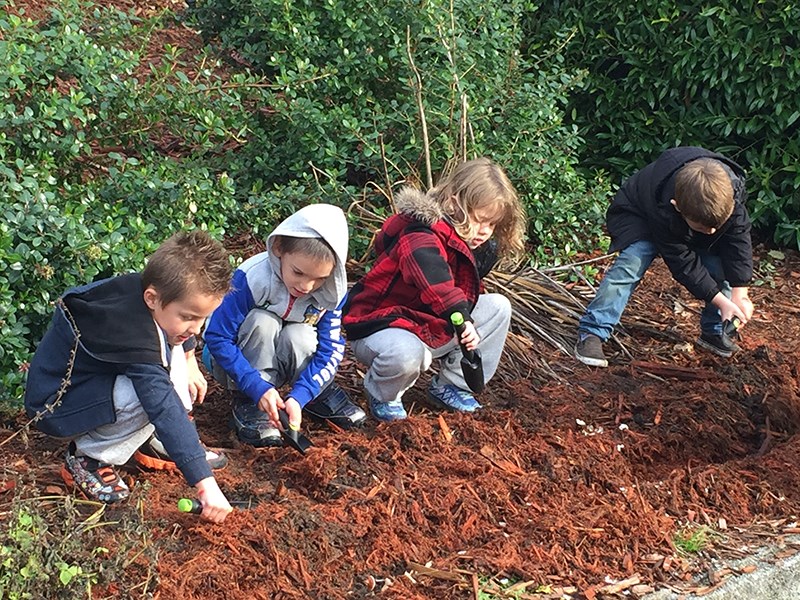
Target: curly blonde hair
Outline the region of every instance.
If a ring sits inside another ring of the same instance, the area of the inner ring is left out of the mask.
[[[460,237],[467,240],[473,236],[468,216],[482,210],[494,211],[499,218],[496,223],[493,236],[498,244],[498,253],[501,263],[508,264],[518,259],[524,251],[525,213],[516,191],[504,170],[488,158],[482,157],[461,163],[448,175],[438,182],[437,186],[430,190],[429,194],[439,202],[443,211],[451,220]]]

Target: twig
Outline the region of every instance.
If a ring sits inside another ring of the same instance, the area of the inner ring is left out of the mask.
[[[427,188],[429,189],[433,187],[432,169],[430,155],[430,148],[427,125],[422,94],[422,80],[421,75],[414,62],[412,53],[411,44],[410,26],[407,26],[407,54],[410,66],[415,77],[415,94],[421,122],[423,142],[423,149],[426,166]]]
[[[45,415],[50,414],[61,404],[64,395],[71,384],[71,379],[80,339],[80,332],[74,319],[64,303],[61,297],[55,302],[62,310],[65,317],[70,321],[74,334],[74,342],[69,355],[65,376],[60,385],[52,402],[46,405],[44,410],[38,412],[18,430],[9,436],[0,443],[0,447],[4,446],[19,435],[29,430],[32,424],[42,419]]]

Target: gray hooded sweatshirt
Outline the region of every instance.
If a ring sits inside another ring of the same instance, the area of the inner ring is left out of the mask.
[[[291,390],[290,396],[303,406],[317,396],[322,386],[333,377],[343,356],[344,344],[341,327],[342,308],[347,296],[346,264],[348,245],[348,228],[344,213],[337,207],[326,204],[313,204],[299,210],[279,224],[267,239],[267,250],[248,259],[236,270],[232,282],[233,288],[210,318],[204,337],[214,359],[235,381],[239,389],[256,403],[273,385],[263,379],[258,371],[252,367],[236,344],[239,329],[250,311],[255,308],[269,310],[286,322],[306,322],[316,326],[318,343],[314,356]],[[296,298],[291,295],[281,277],[280,259],[270,251],[277,235],[302,238],[322,238],[331,246],[336,256],[336,262],[331,276],[315,292]]]

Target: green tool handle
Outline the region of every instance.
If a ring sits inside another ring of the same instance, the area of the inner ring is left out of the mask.
[[[202,513],[203,507],[199,500],[187,498],[182,498],[178,501],[177,506],[179,511],[198,515]]]
[[[177,507],[180,512],[182,512],[199,515],[202,513],[203,507],[202,503],[198,499],[182,498],[177,502]],[[259,502],[256,500],[228,500],[231,506],[236,509],[249,509],[254,507]]]
[[[730,336],[737,332],[741,325],[741,321],[738,317],[734,316],[731,320],[725,320],[722,325],[724,334]]]
[[[461,343],[460,339],[465,329],[465,320],[461,312],[455,312],[450,315],[450,320],[462,351],[462,355],[466,357],[469,361],[474,361],[474,352],[466,348],[466,346]]]

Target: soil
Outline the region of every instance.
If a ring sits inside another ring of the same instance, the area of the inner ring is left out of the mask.
[[[134,472],[135,494],[128,506],[107,510],[107,520],[129,518],[138,510],[158,551],[157,577],[134,561],[127,586],[148,585],[153,597],[211,600],[257,598],[473,598],[502,579],[532,583],[528,597],[600,597],[612,580],[636,581],[635,595],[665,585],[679,589],[694,575],[708,570],[711,557],[740,557],[742,545],[781,544],[781,536],[797,531],[793,520],[800,510],[800,471],[796,467],[800,421],[797,305],[800,300],[800,257],[793,253],[779,263],[769,285],[751,289],[757,313],[741,334],[742,351],[727,361],[693,348],[699,303],[680,292],[660,261],[647,275],[628,308],[641,312],[686,343],[663,342],[659,337],[632,333],[634,362],[615,355],[609,369],[591,369],[533,340],[535,351],[545,355],[553,371],[569,379],[536,385],[529,380],[491,383],[480,397],[485,409],[473,415],[434,412],[425,404],[423,381],[405,395],[410,419],[389,425],[370,422],[362,431],[342,432],[306,422],[305,431],[316,445],[303,456],[287,448],[255,449],[238,444],[228,426],[229,398],[213,383],[208,400],[194,411],[199,430],[206,444],[226,450],[232,462],[217,478],[230,499],[253,502],[253,508],[237,510],[220,527],[176,511],[176,500],[193,493],[178,474]],[[4,446],[4,477],[26,493],[66,492],[58,474],[64,444],[32,431]],[[683,555],[674,541],[686,528],[714,532],[702,553]],[[361,366],[346,358],[337,380],[363,405]],[[118,594],[121,588],[96,587],[96,598]],[[676,297],[687,309],[675,314]],[[537,586],[550,593],[532,595]],[[0,431],[0,441],[13,431]]]
[[[800,472],[795,463],[800,444],[799,348],[800,258],[794,253],[779,261],[762,249],[757,264],[765,285],[751,289],[757,313],[741,334],[742,351],[727,361],[694,348],[700,304],[681,291],[659,261],[647,275],[627,310],[659,325],[650,333],[633,329],[625,344],[634,360],[614,354],[609,369],[588,369],[539,340],[530,340],[530,350],[544,356],[553,374],[533,373],[525,380],[499,376],[480,397],[485,409],[474,415],[436,413],[424,402],[426,378],[405,395],[410,419],[389,425],[370,422],[362,431],[345,432],[306,422],[304,429],[315,445],[304,457],[289,449],[254,449],[239,444],[228,427],[230,399],[213,383],[207,401],[194,411],[198,429],[207,445],[224,449],[232,460],[217,478],[230,499],[249,501],[255,506],[235,511],[221,526],[176,511],[176,500],[193,493],[178,474],[129,471],[135,494],[129,503],[105,511],[104,543],[112,553],[131,544],[119,522],[141,520],[148,551],[126,559],[125,577],[111,583],[100,577],[93,598],[142,597],[214,600],[316,598],[474,599],[517,581],[518,598],[613,597],[624,590],[636,598],[652,588],[697,589],[692,577],[708,571],[711,558],[736,558],[764,544],[783,544],[786,535],[798,532],[794,519],[800,512]],[[14,496],[68,495],[58,474],[65,444],[27,429],[2,446],[0,513],[4,515]],[[346,357],[337,379],[358,403],[365,404],[360,382],[365,368]],[[708,542],[700,552],[686,553],[676,541],[684,531],[708,531]],[[174,44],[197,48],[198,36],[177,24],[161,36]],[[172,0],[143,3],[119,0],[112,4],[142,11],[174,7]],[[26,423],[21,414],[0,427],[0,444]],[[43,15],[47,1],[25,3],[28,16]]]

